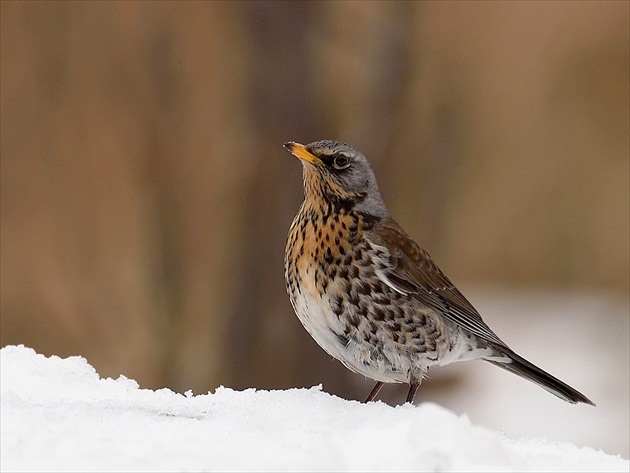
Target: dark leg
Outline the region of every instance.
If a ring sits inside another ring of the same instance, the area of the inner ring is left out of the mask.
[[[420,385],[420,383],[415,382],[411,382],[409,386],[409,391],[407,396],[406,403],[413,403],[413,400],[418,389]]]
[[[384,384],[385,383],[378,381],[367,397],[363,402],[366,403],[373,401],[377,396]]]

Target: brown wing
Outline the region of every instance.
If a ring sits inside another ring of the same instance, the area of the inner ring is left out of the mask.
[[[414,295],[420,302],[433,309],[456,324],[481,338],[501,346],[507,347],[492,330],[485,324],[480,315],[472,305],[459,291],[433,261],[428,253],[413,241],[406,233],[399,224],[391,219],[378,222],[373,229],[375,236],[375,243],[385,247],[388,251],[388,269],[383,276],[387,278],[390,284],[402,292]]]

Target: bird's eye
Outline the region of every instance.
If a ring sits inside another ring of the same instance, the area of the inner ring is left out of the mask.
[[[339,170],[347,168],[350,164],[350,161],[347,156],[346,156],[342,154],[335,156],[333,163],[334,167]]]

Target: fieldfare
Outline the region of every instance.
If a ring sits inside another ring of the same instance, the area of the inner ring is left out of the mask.
[[[411,403],[428,368],[458,361],[482,359],[535,383],[567,402],[594,404],[584,395],[515,353],[486,325],[477,311],[437,266],[426,251],[416,244],[390,215],[381,197],[375,176],[367,159],[348,144],[326,140],[303,145],[292,141],[283,145],[302,162],[305,199],[291,225],[285,253],[285,281],[291,303],[302,324],[320,346],[349,369],[377,381],[365,402],[374,400],[384,383],[406,383],[410,386],[406,400]]]

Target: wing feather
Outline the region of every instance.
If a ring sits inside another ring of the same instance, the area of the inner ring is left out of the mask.
[[[412,295],[422,303],[436,311],[462,328],[485,340],[506,347],[505,343],[485,324],[480,315],[470,302],[465,298],[433,261],[427,252],[414,242],[394,220],[388,219],[377,223],[373,229],[377,245],[384,247],[383,258],[387,258],[387,270],[381,272],[380,276],[387,279],[386,283],[396,288],[401,292]]]

